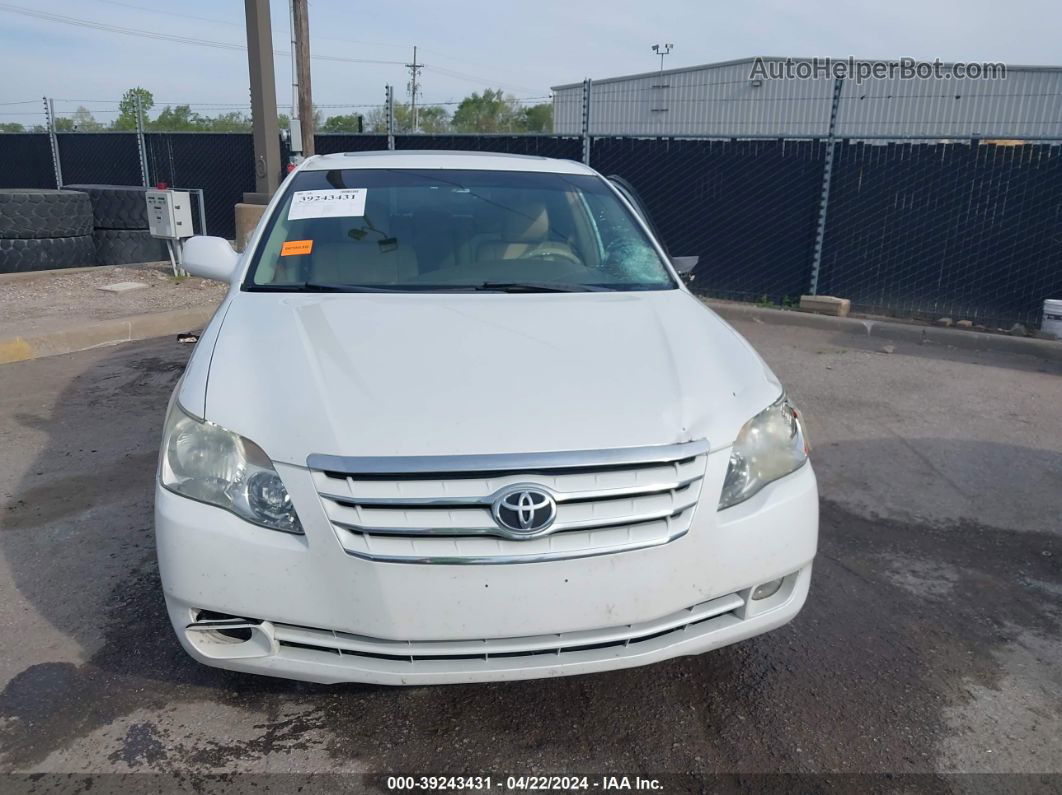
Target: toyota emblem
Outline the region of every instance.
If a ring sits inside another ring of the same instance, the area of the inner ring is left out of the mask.
[[[544,490],[524,485],[509,488],[498,495],[492,506],[492,512],[496,521],[501,527],[518,534],[534,534],[548,528],[556,518],[557,508],[556,502],[552,496]]]

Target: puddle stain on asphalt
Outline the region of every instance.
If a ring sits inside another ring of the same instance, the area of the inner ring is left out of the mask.
[[[79,358],[90,365],[64,388],[50,419],[21,423],[49,437],[0,519],[0,544],[20,597],[49,624],[89,650],[85,663],[43,662],[26,667],[0,691],[0,770],[25,770],[65,755],[80,768],[98,769],[101,751],[116,769],[166,771],[185,777],[242,769],[263,769],[275,757],[289,762],[324,757],[332,768],[450,771],[458,760],[466,771],[571,771],[573,759],[585,770],[622,770],[627,773],[770,771],[925,771],[941,768],[960,732],[971,730],[967,713],[992,695],[1023,687],[1029,715],[1055,708],[1046,701],[1062,618],[1062,551],[1057,528],[1018,532],[966,523],[934,525],[861,514],[824,500],[821,515],[821,542],[808,604],[792,625],[707,655],[605,674],[523,682],[404,689],[351,685],[330,687],[236,674],[202,666],[185,656],[170,627],[150,546],[151,481],[162,412],[188,351],[154,344]],[[1014,745],[1050,756],[1052,737],[1026,733]],[[1006,655],[1018,643],[1037,652],[1022,658],[1025,679],[1015,680]],[[94,424],[92,416],[122,405],[121,423]],[[46,374],[60,364],[43,360],[26,365]],[[1006,720],[1007,700],[995,696],[994,715]],[[54,506],[56,484],[76,494]]]
[[[1060,581],[1062,554],[1057,537],[1045,533],[1004,531],[965,523],[934,527],[859,516],[824,501],[821,545],[808,605],[792,624],[753,640],[703,655],[636,669],[589,676],[521,682],[406,689],[347,686],[328,687],[236,674],[198,665],[185,655],[170,631],[153,562],[118,582],[109,599],[111,622],[102,626],[103,644],[85,664],[40,663],[20,672],[0,694],[0,765],[7,770],[24,769],[91,734],[136,713],[171,715],[179,706],[208,701],[244,714],[254,738],[220,740],[207,722],[179,729],[141,721],[129,726],[109,761],[135,769],[210,771],[244,768],[274,753],[316,750],[372,769],[429,768],[458,758],[468,770],[567,767],[576,758],[588,769],[643,771],[930,771],[949,728],[945,713],[971,700],[971,685],[995,691],[1004,673],[996,653],[1021,634],[1057,636],[1062,595],[1021,584]],[[903,560],[913,560],[918,588],[896,574]],[[938,570],[947,588],[925,587]]]

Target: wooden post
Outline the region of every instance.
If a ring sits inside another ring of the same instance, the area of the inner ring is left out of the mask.
[[[314,119],[311,84],[308,14],[308,0],[293,0],[294,12],[294,30],[296,46],[293,56],[296,62],[298,89],[298,104],[303,146],[303,154],[308,157],[315,153],[314,138]]]
[[[271,24],[268,0],[245,0],[246,29],[252,112],[256,186],[256,193],[264,204],[278,187],[281,171]]]

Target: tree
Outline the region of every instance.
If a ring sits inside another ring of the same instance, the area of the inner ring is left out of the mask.
[[[365,117],[364,127],[366,132],[387,133],[387,106],[376,106]],[[395,133],[407,128],[410,115],[409,106],[401,103],[396,103],[394,107]]]
[[[522,126],[525,131],[530,132],[535,132],[550,133],[553,129],[553,107],[551,103],[541,103],[523,109],[522,114]]]
[[[0,123],[0,132],[24,132],[25,130],[24,126],[20,123],[16,122],[7,122],[3,123]]]
[[[500,89],[486,89],[482,95],[474,92],[462,100],[454,114],[452,124],[455,130],[459,132],[485,133],[519,131],[520,125],[518,104],[513,97],[504,95]]]
[[[344,115],[337,115],[328,117],[324,122],[317,127],[318,131],[324,133],[356,133],[362,131],[363,123],[363,117],[358,114],[348,114]]]
[[[95,119],[90,111],[85,106],[78,106],[72,117],[75,129],[79,131],[90,132],[104,130],[104,125]]]
[[[420,132],[431,134],[448,132],[450,128],[450,119],[448,111],[442,106],[434,105],[421,107],[418,111],[418,124]]]
[[[377,106],[368,112],[365,116],[364,125],[364,131],[372,133],[386,133],[386,108]]]
[[[137,102],[138,96],[140,101],[140,109],[146,123],[147,119],[147,113],[154,105],[153,95],[148,90],[138,86],[125,91],[119,103],[119,115],[113,123],[113,129],[120,130],[134,130],[137,126],[136,120]]]
[[[59,132],[71,132],[75,131],[86,132],[100,131],[104,129],[104,125],[97,121],[89,110],[83,106],[79,106],[74,113],[67,117],[57,117],[54,122],[55,130]]]
[[[189,105],[185,104],[172,107],[167,104],[150,125],[151,129],[162,131],[189,131],[202,130],[209,120],[192,111]]]
[[[217,132],[239,132],[250,131],[252,127],[252,121],[250,117],[241,111],[231,111],[212,118],[205,119],[205,129]]]

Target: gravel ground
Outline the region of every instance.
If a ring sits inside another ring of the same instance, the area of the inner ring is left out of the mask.
[[[164,615],[152,540],[152,488],[160,427],[169,392],[183,370],[188,349],[169,338],[3,366],[0,391],[0,764],[0,788],[9,791],[158,791],[176,784],[188,790],[340,791],[348,787],[386,789],[381,779],[343,778],[306,788],[305,774],[493,774],[570,773],[663,776],[668,791],[914,792],[1060,792],[1062,771],[1062,365],[1025,357],[899,344],[890,355],[852,335],[750,322],[736,324],[777,372],[808,418],[822,497],[821,542],[808,603],[796,620],[779,630],[712,653],[630,670],[564,679],[431,688],[325,687],[230,673],[197,665],[181,651]],[[100,773],[137,773],[123,778],[87,778]]]
[[[94,321],[219,303],[228,285],[193,277],[175,282],[168,262],[135,266],[98,267],[91,270],[68,273],[60,272],[26,280],[0,281],[0,337],[20,336],[72,327]],[[148,287],[119,294],[104,292],[97,287],[128,281],[147,283]]]

